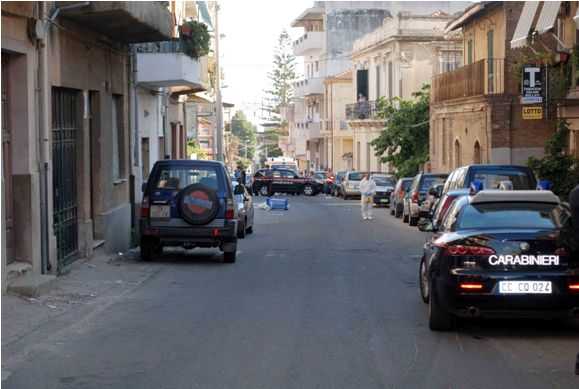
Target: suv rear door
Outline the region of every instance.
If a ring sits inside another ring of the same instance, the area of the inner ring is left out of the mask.
[[[200,163],[170,163],[164,162],[156,164],[150,177],[147,187],[150,205],[150,218],[151,226],[157,226],[192,227],[183,218],[180,201],[183,190],[193,184],[200,184],[215,192],[218,204],[218,209],[213,219],[208,222],[213,226],[217,224],[224,225],[226,200],[232,193],[230,184],[226,177],[224,168],[218,164]]]

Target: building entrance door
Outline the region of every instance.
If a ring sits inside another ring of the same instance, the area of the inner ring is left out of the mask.
[[[81,122],[79,115],[79,91],[63,88],[53,88],[52,95],[52,158],[53,180],[53,214],[54,232],[56,237],[58,261],[58,271],[60,272],[78,257],[78,210],[77,187],[77,148]]]

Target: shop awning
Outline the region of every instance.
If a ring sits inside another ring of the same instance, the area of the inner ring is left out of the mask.
[[[538,1],[526,1],[522,11],[512,39],[510,43],[512,48],[518,48],[526,46],[527,42],[527,38],[533,22],[539,3]]]
[[[561,5],[561,1],[544,1],[542,10],[535,30],[540,34],[544,33],[552,29],[555,25],[556,19]]]

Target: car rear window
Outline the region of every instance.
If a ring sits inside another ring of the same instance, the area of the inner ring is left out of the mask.
[[[359,172],[348,173],[348,179],[350,180],[357,181],[361,181],[364,174],[365,173]]]
[[[513,170],[500,169],[502,170],[490,171],[492,170],[487,171],[483,170],[474,172],[472,176],[472,180],[477,180],[483,182],[483,187],[486,189],[498,189],[500,185],[501,181],[511,181],[515,190],[531,190],[535,189],[536,184],[526,171],[511,169]]]
[[[218,169],[216,166],[197,166],[193,167],[187,166],[162,166],[159,170],[157,177],[153,183],[153,187],[157,189],[180,190],[192,184],[201,184],[218,191],[219,186]]]
[[[413,181],[410,179],[408,180],[404,180],[402,183],[402,187],[405,192],[409,190],[411,186]]]
[[[459,216],[457,222],[457,229],[465,229],[514,228],[523,228],[552,229],[560,227],[560,223],[566,219],[564,208],[554,204],[536,203],[485,203],[483,204],[467,205]]]
[[[420,188],[419,191],[422,192],[427,192],[432,185],[443,184],[446,180],[446,176],[423,176],[422,180],[420,184]]]
[[[380,176],[374,176],[372,177],[375,182],[377,186],[395,186],[395,182],[392,178],[388,177]]]

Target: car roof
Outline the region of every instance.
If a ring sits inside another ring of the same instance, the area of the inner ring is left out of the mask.
[[[500,169],[513,168],[520,169],[529,170],[530,168],[526,166],[509,164],[473,164],[469,165],[466,165],[459,168],[465,167],[468,168],[495,169],[498,168]]]
[[[224,163],[220,161],[208,160],[196,160],[184,159],[172,160],[167,159],[163,160],[160,160],[155,163],[159,165],[185,166],[198,165],[221,166],[225,167]]]
[[[520,202],[524,203],[533,202],[543,203],[560,204],[560,200],[552,191],[532,190],[482,190],[470,198],[470,204],[492,203],[501,202]]]

